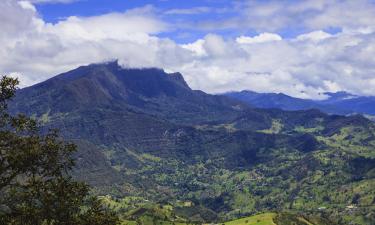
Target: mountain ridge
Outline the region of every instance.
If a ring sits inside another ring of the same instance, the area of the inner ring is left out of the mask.
[[[316,108],[326,113],[333,114],[346,115],[358,113],[364,115],[375,116],[375,96],[361,96],[355,95],[345,92],[332,93],[328,92],[323,94],[330,96],[329,98],[322,100],[317,100],[296,98],[282,93],[256,93],[258,92],[244,90],[239,92],[232,92],[224,93],[224,95],[243,102],[254,107],[265,108],[277,108],[285,110],[300,110]]]

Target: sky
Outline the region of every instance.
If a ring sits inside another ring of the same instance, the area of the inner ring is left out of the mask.
[[[371,0],[274,0],[185,0],[51,0],[0,0],[0,73],[19,77],[22,87],[29,86],[82,65],[109,61],[117,59],[123,67],[157,67],[169,72],[181,72],[188,83],[193,89],[199,89],[209,93],[221,93],[230,91],[249,90],[260,92],[282,92],[295,97],[321,99],[326,97],[325,92],[345,91],[360,95],[375,95],[375,1]]]

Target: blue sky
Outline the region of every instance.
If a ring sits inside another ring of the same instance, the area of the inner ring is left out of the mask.
[[[236,16],[237,12],[233,8],[233,1],[227,0],[191,0],[187,1],[175,0],[158,0],[154,1],[146,0],[78,0],[68,4],[54,3],[40,3],[36,4],[36,8],[46,22],[56,23],[70,16],[81,16],[83,17],[100,15],[108,13],[117,12],[121,13],[131,9],[143,7],[148,5],[153,6],[161,18],[170,23],[197,23],[201,21],[220,20]],[[202,37],[208,32],[204,30],[188,28],[178,28],[159,34],[160,37],[166,37],[171,38],[180,43],[187,43]],[[240,29],[218,29],[213,32],[226,36],[234,37],[240,35],[248,35],[257,33],[251,29],[242,30]],[[183,12],[183,10],[189,10],[193,11],[194,9],[203,11],[201,13]],[[287,31],[283,33],[287,36],[297,31]],[[172,13],[176,10],[181,10],[181,12]]]
[[[174,9],[190,9],[196,7],[203,7],[224,8],[232,6],[232,1],[219,0],[215,1],[210,0],[206,1],[202,0],[191,0],[187,1],[175,0],[153,0],[155,1],[137,0],[80,0],[79,1],[75,1],[68,4],[54,3],[37,3],[36,6],[38,10],[46,21],[55,22],[61,18],[73,15],[80,16],[93,16],[113,12],[123,12],[127,10],[148,5],[152,5],[158,8],[162,11],[166,11]],[[201,16],[206,17],[212,17],[212,14],[206,15],[194,15],[192,20],[199,19]]]
[[[76,16],[85,17],[96,16],[104,14],[116,12],[120,13],[129,10],[146,6],[153,6],[159,17],[171,24],[184,24],[187,26],[179,26],[166,32],[158,34],[159,37],[164,37],[171,38],[179,43],[188,43],[205,36],[207,32],[211,32],[231,38],[242,35],[253,35],[257,34],[257,30],[250,27],[219,27],[208,29],[201,28],[193,25],[213,21],[222,21],[237,17],[239,13],[238,8],[241,7],[241,1],[221,0],[191,0],[187,1],[177,0],[156,0],[152,1],[140,0],[78,0],[63,4],[58,2],[46,3],[37,3],[35,6],[40,14],[46,22],[56,23],[70,16]],[[292,38],[310,30],[305,27],[296,25],[278,29],[278,33],[285,38]],[[341,31],[340,27],[327,27],[323,30],[333,34]],[[299,1],[289,0],[290,4]],[[263,0],[264,3],[273,1]]]
[[[72,2],[68,4],[54,3],[37,3],[36,6],[38,10],[43,16],[46,21],[55,22],[60,18],[73,15],[87,16],[91,16],[103,14],[116,11],[118,12],[122,12],[133,8],[142,7],[146,5],[152,5],[166,11],[171,9],[180,8],[189,8],[205,6],[206,7],[225,7],[230,5],[230,1],[213,1],[191,0],[187,1],[175,0],[166,1],[160,0],[155,1],[143,0],[82,0],[78,1]]]
[[[233,1],[215,0],[157,0],[153,1],[137,0],[0,0],[0,26],[3,30],[0,34],[0,72],[19,77],[23,86],[31,85],[80,66],[117,59],[123,67],[158,67],[170,72],[181,72],[190,86],[210,93],[220,93],[228,91],[249,90],[260,92],[282,92],[296,97],[320,99],[327,97],[321,93],[328,92],[345,91],[362,95],[375,95],[375,27],[375,4],[373,0],[240,0]]]

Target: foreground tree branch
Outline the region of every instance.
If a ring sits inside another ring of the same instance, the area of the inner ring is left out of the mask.
[[[92,225],[111,225],[118,224],[118,217],[106,209],[97,198],[89,195],[89,187],[85,184],[73,180],[69,173],[75,164],[72,155],[76,150],[76,145],[65,143],[58,135],[58,131],[52,130],[43,136],[39,132],[36,121],[24,115],[11,115],[7,110],[8,102],[15,94],[19,80],[4,76],[0,80],[0,205],[0,224],[25,225]]]

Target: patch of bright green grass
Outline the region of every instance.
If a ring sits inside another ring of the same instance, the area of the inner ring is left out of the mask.
[[[272,122],[272,124],[270,128],[268,129],[261,130],[258,132],[269,134],[276,134],[281,133],[279,132],[283,129],[283,125],[280,120],[273,119]]]
[[[223,224],[228,225],[276,225],[273,221],[277,214],[275,213],[265,213],[257,215],[248,217],[235,220],[223,223]]]
[[[323,126],[319,126],[311,128],[306,128],[302,126],[298,126],[294,128],[294,131],[301,133],[313,133],[318,132],[324,130],[324,127]]]
[[[41,116],[39,120],[40,123],[45,124],[49,122],[50,122],[50,118],[49,114],[51,110],[50,108],[46,113]]]
[[[161,158],[160,157],[156,157],[156,156],[149,154],[145,153],[141,155],[142,158],[150,161],[156,162],[160,162],[161,160]]]

